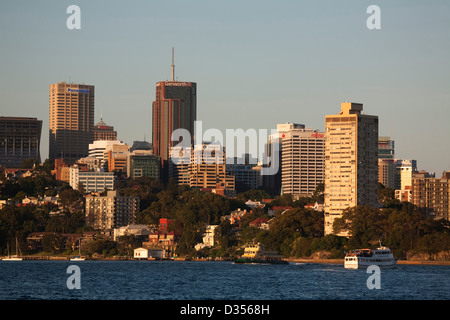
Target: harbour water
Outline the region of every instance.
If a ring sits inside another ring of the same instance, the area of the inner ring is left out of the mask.
[[[368,286],[372,274],[365,269],[349,270],[337,264],[295,263],[287,265],[277,265],[235,264],[229,262],[159,261],[86,261],[81,262],[67,261],[0,261],[0,300],[198,300],[394,300],[450,300],[450,266],[426,265],[399,265],[389,269],[381,269],[378,280],[379,289]],[[70,278],[76,275],[69,266],[77,266],[79,288],[70,288]]]

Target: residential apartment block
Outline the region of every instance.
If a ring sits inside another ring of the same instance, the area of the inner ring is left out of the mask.
[[[99,196],[92,194],[85,195],[86,202],[85,206],[86,224],[91,227],[97,230],[113,229],[118,228],[132,224],[134,224],[135,218],[135,213],[139,211],[139,197],[121,196],[118,195],[117,191],[108,191],[106,196]]]
[[[450,220],[449,214],[450,212],[450,172],[444,172],[442,178],[434,178],[415,175],[412,180],[412,193],[411,202],[420,208],[426,208],[431,212],[432,212],[436,219],[443,219]]]
[[[362,114],[363,104],[345,102],[341,104],[341,112],[337,115],[327,115],[325,119],[325,189],[324,193],[325,203],[325,235],[332,234],[334,219],[341,217],[345,209],[359,205],[366,205],[378,208],[378,117]]]
[[[395,189],[396,173],[396,163],[395,159],[388,159],[384,158],[380,159],[379,157],[378,162],[378,182],[384,185],[386,188]]]

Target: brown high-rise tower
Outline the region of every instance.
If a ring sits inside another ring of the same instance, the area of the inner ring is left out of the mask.
[[[172,131],[180,128],[188,130],[191,136],[191,144],[193,143],[194,129],[194,122],[196,119],[196,83],[175,81],[173,58],[172,59],[172,77],[171,81],[161,81],[156,83],[156,97],[152,107],[152,133],[153,151],[154,155],[160,156],[162,180],[167,182],[168,174],[168,163],[170,155],[169,151],[171,147],[177,145],[179,141],[171,141]]]
[[[94,114],[94,85],[75,84],[62,82],[61,83],[51,84],[49,88],[49,159],[63,158],[67,162],[74,162],[80,158],[88,156],[89,145],[93,140]]]

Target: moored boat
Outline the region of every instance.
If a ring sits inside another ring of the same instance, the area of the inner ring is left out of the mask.
[[[69,260],[71,261],[84,261],[85,259],[85,258],[81,256],[81,238],[79,241],[79,254],[78,256],[74,256],[74,257]]]
[[[380,245],[381,246],[374,250],[370,249],[358,249],[353,251],[346,254],[344,263],[344,267],[350,269],[357,269],[361,267],[367,267],[373,265],[381,267],[391,267],[396,265],[397,261],[393,255],[391,250],[387,247]]]
[[[20,249],[17,238],[16,239],[16,254],[14,255],[10,255],[9,250],[9,244],[7,245],[7,249],[8,255],[6,258],[0,259],[3,261],[22,261],[23,259],[22,260]]]
[[[268,264],[289,264],[289,261],[283,260],[281,255],[274,251],[269,251],[265,250],[263,245],[260,242],[256,243],[249,244],[244,247],[244,254],[240,257],[234,260],[234,263],[243,264],[247,263]]]

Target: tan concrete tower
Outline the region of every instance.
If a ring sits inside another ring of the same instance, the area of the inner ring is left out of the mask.
[[[337,115],[326,115],[325,121],[325,235],[333,234],[333,224],[335,219],[341,217],[343,210],[359,205],[378,207],[378,117],[376,116],[362,114],[363,104],[345,102],[341,104],[341,112]]]

